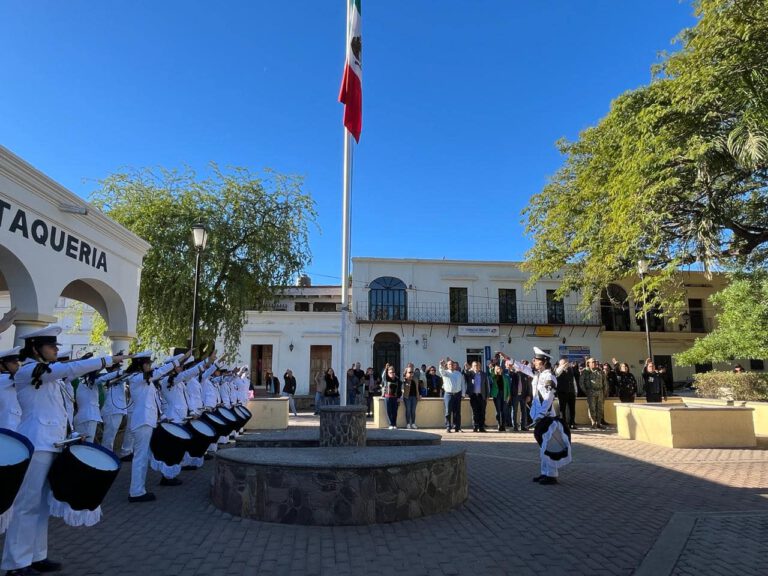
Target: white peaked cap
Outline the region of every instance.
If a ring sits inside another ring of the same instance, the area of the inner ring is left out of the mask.
[[[534,354],[534,358],[538,359],[543,360],[551,359],[551,356],[539,348],[534,346],[533,348]]]
[[[56,337],[62,332],[62,328],[57,325],[50,325],[44,328],[21,336],[22,339],[26,340],[34,338],[47,337]]]
[[[18,356],[23,347],[19,346],[8,350],[0,351],[0,359],[13,356]]]

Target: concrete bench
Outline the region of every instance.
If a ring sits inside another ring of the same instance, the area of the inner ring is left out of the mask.
[[[755,428],[753,422],[753,409],[745,407],[669,405],[652,404],[616,404],[618,433],[620,437],[647,442],[653,444],[671,448],[747,448],[756,446]]]
[[[248,401],[247,407],[252,413],[252,417],[245,426],[245,430],[283,430],[288,427],[289,409],[288,397],[276,397],[274,398],[257,398]]]

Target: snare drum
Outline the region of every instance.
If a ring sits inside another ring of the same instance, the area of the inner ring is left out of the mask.
[[[191,457],[196,458],[203,457],[210,444],[214,443],[219,435],[211,425],[202,419],[198,419],[188,422],[185,427],[191,433],[191,440],[187,451]]]
[[[104,447],[88,442],[64,447],[52,464],[48,476],[51,490],[55,500],[69,505],[72,510],[77,511],[87,510],[94,511],[102,502],[120,471],[120,461],[114,453]]]
[[[229,426],[227,421],[213,412],[204,412],[198,419],[210,425],[215,431],[217,436],[222,436],[228,434],[227,430]]]
[[[16,432],[0,427],[0,514],[6,512],[11,506],[20,488],[27,469],[30,463],[34,448],[31,442],[24,436]]]
[[[169,466],[174,466],[181,463],[185,453],[188,450],[192,435],[189,431],[179,424],[168,422],[161,422],[154,430],[150,440],[150,447],[154,459]]]
[[[227,422],[227,429],[224,435],[229,435],[233,431],[239,428],[238,423],[238,418],[232,410],[223,406],[221,406],[216,409],[215,413]]]

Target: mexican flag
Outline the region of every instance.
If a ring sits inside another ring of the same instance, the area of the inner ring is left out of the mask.
[[[347,0],[350,2],[345,65],[339,97],[339,101],[345,105],[343,124],[358,143],[362,126],[362,73],[361,60],[362,54],[361,31],[361,0]]]

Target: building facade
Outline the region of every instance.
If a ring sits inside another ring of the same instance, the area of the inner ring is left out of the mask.
[[[476,360],[484,362],[498,350],[515,359],[530,358],[533,345],[548,351],[553,357],[581,361],[589,354],[607,362],[614,358],[627,362],[638,377],[647,356],[644,322],[636,317],[631,278],[608,287],[600,301],[584,311],[579,305],[581,296],[573,294],[560,301],[554,294],[561,282],[558,276],[540,280],[530,292],[524,286],[528,276],[516,262],[379,258],[353,258],[349,334],[349,362],[360,362],[363,369],[371,365],[378,373],[387,361],[400,367],[408,363],[432,365],[448,356],[462,363]],[[288,288],[273,311],[249,312],[240,350],[241,361],[250,362],[254,382],[269,368],[280,378],[289,367],[297,378],[297,395],[313,394],[315,376],[330,366],[338,373],[343,372],[339,351],[341,286],[304,287]],[[679,321],[670,322],[661,315],[649,317],[652,351],[657,364],[666,366],[669,378],[678,382],[689,380],[696,370],[708,370],[713,366],[684,367],[674,364],[673,355],[690,347],[695,339],[714,328],[714,315],[706,299],[724,286],[725,278],[694,272],[682,273],[687,295],[688,310]],[[762,369],[759,362],[746,361],[745,368]]]

